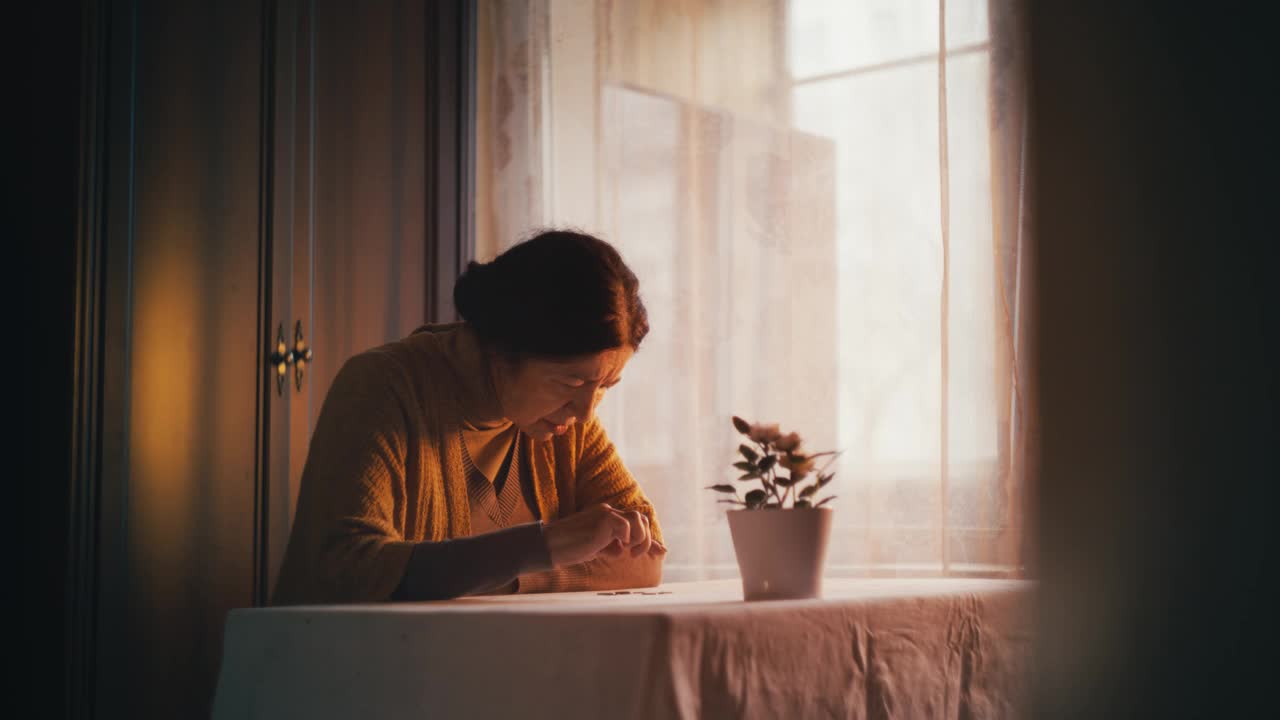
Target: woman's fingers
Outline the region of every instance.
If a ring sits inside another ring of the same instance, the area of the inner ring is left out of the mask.
[[[637,536],[633,531],[633,541],[631,549],[631,553],[632,557],[639,557],[649,552],[652,542],[652,536],[648,517],[644,514],[637,511],[632,511],[630,519],[634,527],[638,525],[640,534]]]
[[[653,551],[655,543],[661,546],[653,537],[649,519],[647,515],[637,510],[624,511],[612,509],[613,513],[627,524],[626,536],[615,535],[622,543],[624,547],[630,549],[632,557],[638,557]],[[662,547],[660,552],[665,553],[666,549]]]
[[[622,543],[615,538],[599,552],[600,555],[611,558],[616,558],[620,557],[625,553],[625,549]]]
[[[546,523],[543,530],[543,536],[554,567],[560,567],[586,561],[597,555],[614,558],[627,556],[638,557],[648,554],[658,556],[666,553],[666,548],[654,539],[649,518],[638,510],[620,510],[601,503],[562,519]]]
[[[606,520],[611,538],[619,542],[622,548],[626,548],[630,546],[632,537],[632,528],[624,512],[611,509],[607,516]]]

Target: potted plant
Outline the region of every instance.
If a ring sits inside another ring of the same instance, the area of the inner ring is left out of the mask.
[[[734,428],[748,439],[737,448],[741,457],[732,464],[740,472],[739,483],[759,483],[757,487],[741,495],[736,484],[716,484],[707,488],[727,496],[719,500],[738,507],[727,512],[735,554],[742,578],[744,598],[748,600],[812,598],[821,596],[821,581],[831,524],[832,509],[824,506],[836,496],[819,499],[817,495],[835,476],[827,469],[838,454],[833,451],[810,453],[803,448],[800,436],[793,432],[784,434],[776,424],[752,424],[735,415],[732,419]],[[818,459],[825,457],[821,469],[817,468]]]

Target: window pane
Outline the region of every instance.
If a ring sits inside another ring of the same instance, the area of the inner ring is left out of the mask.
[[[798,79],[937,53],[939,37],[939,0],[793,0],[788,4],[789,34],[789,65],[792,76]],[[947,0],[947,46],[953,48],[985,42],[988,35],[987,0]]]
[[[839,421],[841,445],[846,451],[840,471],[854,491],[855,522],[869,528],[868,562],[881,563],[938,561],[937,539],[928,540],[939,513],[940,389],[940,285],[941,259],[936,66],[919,64],[803,85],[795,91],[794,120],[799,127],[835,140],[837,175],[837,226],[839,274]]]

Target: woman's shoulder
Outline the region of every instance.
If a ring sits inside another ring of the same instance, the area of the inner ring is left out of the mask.
[[[442,323],[421,326],[405,337],[364,351],[349,358],[340,373],[353,374],[382,385],[415,404],[430,403],[437,406],[448,394],[447,389],[457,383],[458,365],[473,366],[474,340],[465,323]]]
[[[421,325],[412,331],[408,337],[412,338],[419,335],[438,336],[457,332],[466,327],[466,323],[462,321],[442,323],[429,323]]]
[[[379,413],[398,408],[397,412],[408,422],[417,423],[426,421],[437,414],[438,383],[431,381],[428,362],[422,352],[408,345],[403,339],[365,350],[349,357],[338,370],[326,394],[325,404],[344,409],[348,414],[359,408],[376,408]]]
[[[346,363],[357,367],[389,369],[394,367],[410,374],[424,369],[424,361],[447,351],[447,347],[458,342],[458,336],[464,333],[465,322],[428,324],[420,326],[404,337],[368,349],[350,357]]]
[[[338,369],[327,394],[329,395],[353,393],[370,397],[376,397],[388,394],[399,394],[407,385],[408,378],[403,363],[399,361],[393,348],[388,344],[363,351],[347,358]]]
[[[418,361],[441,357],[449,357],[459,353],[460,349],[475,344],[468,325],[463,322],[425,324],[414,329],[408,336],[377,349],[400,357],[406,357]]]
[[[350,356],[343,363],[339,369],[335,380],[342,379],[360,386],[373,385],[402,390],[420,384],[420,376],[432,365],[431,358],[438,354],[436,335],[416,331],[408,336],[370,348]]]

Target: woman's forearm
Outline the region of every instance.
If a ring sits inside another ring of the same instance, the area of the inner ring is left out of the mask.
[[[491,590],[510,583],[519,576],[549,570],[551,563],[540,523],[529,523],[485,534],[437,542],[423,542],[415,546],[402,579],[391,599],[402,601],[449,599]]]
[[[662,565],[665,554],[649,553],[638,558],[610,558],[598,557],[583,563],[522,575],[518,579],[517,593],[564,592],[626,589],[652,587],[660,584],[662,577]]]

